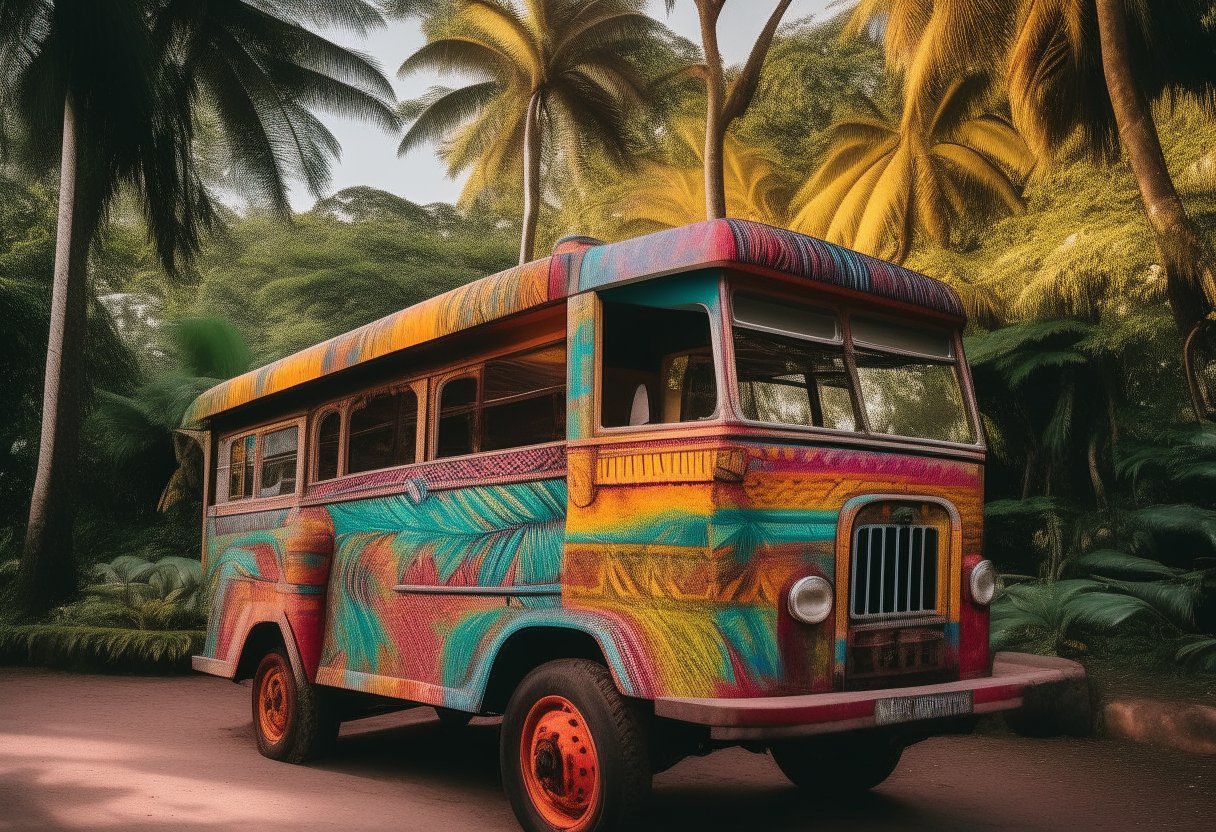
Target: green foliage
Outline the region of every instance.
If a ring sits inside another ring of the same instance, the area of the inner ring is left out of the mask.
[[[235,224],[227,241],[219,242],[200,257],[198,287],[172,300],[170,315],[219,315],[232,322],[250,347],[255,365],[266,363],[345,332],[480,277],[514,265],[517,254],[509,229],[502,232],[482,218],[464,220],[447,209],[425,208],[420,218],[408,203],[393,211],[392,201],[373,194],[342,191],[287,227],[256,214]],[[347,221],[342,214],[348,209],[366,218]]]
[[[178,631],[157,631],[108,627],[40,624],[36,625],[0,625],[0,664],[25,663],[87,668],[103,666],[109,669],[128,669],[145,670],[159,668],[189,669],[190,656],[201,651],[206,633],[198,630]]]
[[[54,613],[55,623],[87,627],[112,627],[142,630],[192,630],[204,627],[206,620],[206,601],[200,560],[170,556],[154,562],[132,555],[122,555],[109,562],[95,565],[92,572],[94,583],[81,590],[85,598],[59,608]]]

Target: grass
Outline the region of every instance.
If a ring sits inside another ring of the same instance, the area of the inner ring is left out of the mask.
[[[205,636],[204,631],[188,630],[163,631],[57,624],[38,624],[22,625],[0,624],[0,665],[29,665],[83,671],[158,673],[190,671],[190,655],[201,652]]]

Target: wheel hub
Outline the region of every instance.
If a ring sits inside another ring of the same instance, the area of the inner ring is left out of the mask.
[[[559,829],[576,830],[591,820],[599,798],[599,764],[595,747],[583,716],[573,704],[562,697],[553,696],[542,699],[533,706],[526,719],[521,744],[521,767],[526,787],[533,804],[548,823]]]

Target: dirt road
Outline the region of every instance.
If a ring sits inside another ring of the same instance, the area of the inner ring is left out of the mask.
[[[253,744],[248,688],[206,676],[163,678],[89,676],[34,669],[0,668],[0,830],[257,830],[517,830],[495,770],[497,727],[479,720],[460,733],[445,732],[428,707],[346,724],[336,753],[327,761],[299,768],[259,757]],[[871,795],[850,805],[824,806],[800,797],[767,756],[734,749],[687,761],[656,777],[651,817],[653,830],[851,830],[967,830],[1206,830],[1216,828],[1216,758],[1189,756],[1163,749],[1092,740],[1033,740],[992,735],[930,740],[907,750],[898,771]]]

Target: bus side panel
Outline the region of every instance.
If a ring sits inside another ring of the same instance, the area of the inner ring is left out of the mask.
[[[469,691],[490,636],[524,613],[543,618],[560,603],[558,596],[521,600],[503,597],[398,592],[393,587],[498,587],[557,584],[560,575],[567,495],[565,478],[495,485],[477,485],[430,492],[420,488],[401,494],[331,504],[327,508],[335,527],[334,575],[329,587],[326,624],[318,682],[450,707],[463,707],[480,700],[480,691]]]
[[[222,663],[228,676],[234,673],[247,634],[257,623],[286,621],[288,628],[283,637],[295,639],[289,647],[298,653],[308,679],[314,679],[320,652],[325,596],[333,544],[332,525],[324,509],[278,509],[209,519],[206,581],[213,598],[203,657]]]

